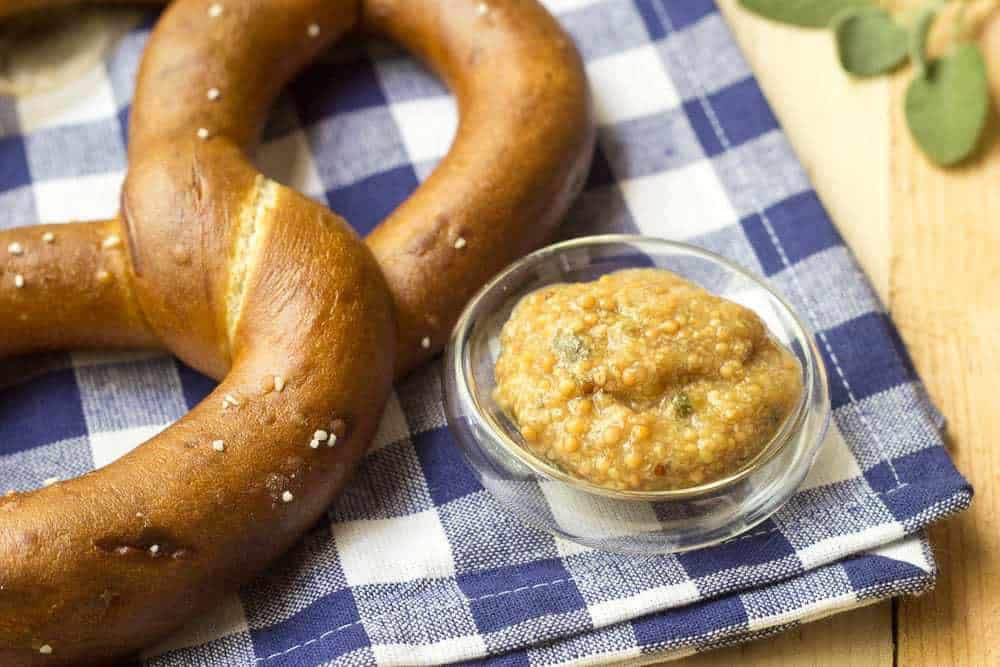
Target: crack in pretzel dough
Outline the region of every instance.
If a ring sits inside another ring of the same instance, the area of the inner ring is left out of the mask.
[[[250,273],[260,252],[265,220],[277,203],[279,184],[258,174],[248,201],[241,211],[231,256],[227,297],[227,333],[230,347],[235,339],[235,334],[246,298],[246,287]]]

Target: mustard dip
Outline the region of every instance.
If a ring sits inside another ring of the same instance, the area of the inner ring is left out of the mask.
[[[552,285],[528,295],[519,302],[500,333],[501,352],[495,367],[495,401],[513,418],[530,449],[567,472],[601,486],[621,490],[663,490],[688,488],[736,473],[764,448],[795,408],[802,390],[800,367],[794,356],[770,337],[764,324],[753,311],[711,294],[667,270],[635,269],[605,275],[595,282]]]

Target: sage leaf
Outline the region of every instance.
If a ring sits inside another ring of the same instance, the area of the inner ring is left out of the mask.
[[[892,16],[882,9],[874,7],[860,7],[849,9],[838,15],[834,22],[833,28],[838,55],[842,67],[851,74],[864,77],[872,76],[888,72],[900,65],[906,58],[909,45],[908,32],[896,23]]]
[[[822,28],[829,26],[833,18],[846,9],[871,5],[871,0],[740,0],[740,4],[749,10],[771,20],[804,27]]]
[[[940,8],[945,4],[947,0],[931,0],[920,9],[914,20],[910,46],[910,58],[921,73],[926,67],[926,45],[931,28]]]
[[[956,164],[972,153],[984,128],[989,106],[988,80],[983,55],[977,46],[971,43],[962,43],[945,57],[929,62],[922,72],[916,76],[907,89],[905,100],[905,114],[912,135],[923,151],[934,161],[945,166]]]

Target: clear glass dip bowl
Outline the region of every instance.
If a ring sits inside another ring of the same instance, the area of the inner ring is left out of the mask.
[[[606,235],[575,239],[541,249],[514,263],[483,288],[469,303],[456,326],[445,353],[443,368],[448,425],[462,454],[480,480],[502,506],[528,524],[588,547],[627,553],[670,553],[705,547],[739,535],[768,518],[788,500],[804,480],[816,456],[828,426],[830,411],[825,369],[813,339],[789,304],[763,281],[721,257],[689,245],[641,236]],[[801,367],[803,391],[796,409],[762,451],[742,469],[725,478],[689,488],[663,491],[619,491],[598,486],[571,475],[536,455],[525,444],[516,425],[493,400],[495,362],[500,351],[498,334],[521,297],[550,284],[591,281],[606,273],[638,267],[667,269],[710,291],[754,310],[767,325],[772,336],[795,354]]]

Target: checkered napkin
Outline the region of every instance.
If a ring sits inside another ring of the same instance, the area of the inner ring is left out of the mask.
[[[548,5],[573,35],[587,63],[600,125],[599,146],[586,189],[561,228],[565,237],[622,230],[691,241],[770,278],[806,318],[828,365],[835,422],[813,474],[786,507],[752,532],[720,546],[678,556],[640,557],[594,552],[521,525],[498,507],[462,461],[444,425],[438,364],[431,364],[396,386],[371,454],[350,487],[302,542],[255,583],[142,659],[146,665],[220,665],[417,664],[481,660],[503,665],[654,661],[770,634],[819,617],[931,586],[936,572],[923,530],[928,523],[967,506],[972,492],[941,446],[940,425],[887,316],[820,203],[711,0],[548,0]],[[446,151],[456,126],[455,103],[428,72],[388,44],[344,46],[301,76],[278,106],[257,159],[264,171],[328,204],[366,233],[411,192]],[[86,353],[17,359],[0,365],[0,488],[29,489],[54,476],[70,477],[106,464],[178,418],[210,390],[211,382],[160,353]],[[148,25],[131,33],[101,66],[56,92],[0,103],[0,227],[114,215],[124,170],[128,103]]]

